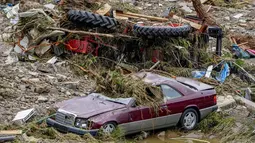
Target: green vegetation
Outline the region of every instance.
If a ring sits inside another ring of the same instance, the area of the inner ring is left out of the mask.
[[[216,133],[225,129],[226,128],[228,128],[234,124],[235,120],[232,118],[228,117],[224,117],[224,115],[221,115],[223,114],[217,112],[213,112],[200,122],[198,128],[203,132],[207,133],[210,132],[214,132]]]

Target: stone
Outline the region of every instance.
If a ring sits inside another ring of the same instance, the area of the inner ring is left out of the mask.
[[[160,139],[160,140],[165,141],[166,133],[165,131],[161,132],[156,136]]]
[[[188,13],[192,13],[194,11],[190,10],[192,9],[187,6],[183,6],[181,9]]]
[[[223,18],[225,19],[224,20],[230,21],[230,17],[228,16]]]
[[[153,5],[149,3],[146,3],[145,6],[150,7]]]
[[[41,94],[44,93],[48,93],[51,91],[45,86],[36,86],[34,90],[34,92]]]
[[[20,88],[18,88],[22,91],[26,91],[26,85],[20,85]]]
[[[68,96],[70,96],[72,94],[68,91],[67,90],[65,94]]]
[[[237,14],[233,16],[234,18],[238,19],[244,15],[240,13],[238,14]]]
[[[75,81],[77,82],[65,82],[61,84],[65,86],[67,87],[67,88],[75,90],[78,89],[79,81]]]
[[[33,72],[29,71],[28,73],[33,76],[37,77],[39,74],[37,72]]]
[[[47,102],[48,100],[49,99],[43,96],[39,96],[37,100],[39,103]]]
[[[189,134],[184,136],[187,138],[194,138],[199,139],[203,138],[204,134],[202,133],[189,133]]]
[[[23,95],[20,100],[20,101],[25,102],[26,100],[26,99]]]
[[[217,104],[220,110],[221,109],[225,109],[223,110],[228,109],[234,107],[236,104],[236,102],[234,98],[230,95],[226,96],[217,96]]]
[[[240,19],[239,22],[244,23],[248,22],[247,21],[243,19]]]
[[[38,78],[32,78],[28,80],[31,82],[37,83],[40,82],[40,79]]]

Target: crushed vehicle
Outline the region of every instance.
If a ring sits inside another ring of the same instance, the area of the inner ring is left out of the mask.
[[[215,90],[212,86],[190,79],[181,77],[171,78],[148,72],[140,72],[135,74],[136,77],[142,78],[145,83],[160,87],[163,97],[162,101],[159,105],[159,108],[154,108],[147,106],[137,105],[135,99],[131,97],[129,98],[112,98],[96,93],[89,94],[88,96],[82,97],[78,97],[61,102],[56,105],[58,109],[55,116],[47,119],[47,124],[63,132],[72,132],[81,135],[88,133],[96,135],[101,128],[103,132],[111,133],[118,127],[124,131],[126,135],[142,131],[146,131],[180,125],[185,130],[191,130],[195,128],[198,122],[205,118],[208,114],[217,110],[218,109]]]

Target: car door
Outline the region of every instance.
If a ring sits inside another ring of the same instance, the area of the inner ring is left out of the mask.
[[[151,108],[149,107],[143,106],[139,106],[137,107],[131,107],[129,114],[129,118],[128,129],[127,133],[129,134],[132,133],[143,131],[151,129],[153,126],[153,122],[151,121],[153,117],[153,113],[154,114]]]
[[[161,87],[163,93],[165,105],[167,106],[167,115],[165,117],[165,126],[169,126],[176,125],[178,122],[181,116],[181,112],[183,107],[182,103],[182,99],[183,95],[178,91],[169,85],[167,84],[163,84],[159,86]]]

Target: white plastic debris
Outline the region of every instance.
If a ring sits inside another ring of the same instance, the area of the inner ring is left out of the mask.
[[[14,25],[18,23],[19,19],[19,17],[17,16],[14,18],[10,19],[10,23]]]
[[[49,64],[55,64],[57,62],[58,58],[55,56],[46,62]]]
[[[37,56],[41,56],[45,54],[51,47],[51,43],[50,45],[49,40],[45,40],[39,45],[40,46],[36,48],[35,51],[35,52]]]
[[[232,17],[234,17],[234,18],[238,19],[244,15],[242,14],[238,14]]]
[[[17,15],[18,15],[19,8],[19,4],[16,5],[12,7],[8,7],[4,9],[4,11],[6,14],[7,18],[11,18]]]
[[[29,40],[28,37],[25,36],[20,42],[20,45],[24,47],[23,48],[27,49],[28,47]],[[14,48],[14,51],[17,53],[21,53],[24,51],[20,48],[22,47],[19,47],[17,44]]]
[[[205,77],[210,78],[213,68],[213,65],[210,65],[207,69],[205,76]]]
[[[35,109],[34,108],[30,108],[32,109],[25,110],[18,112],[13,120],[12,119],[13,122],[22,124],[28,121],[35,113]]]
[[[50,3],[51,4],[45,4],[44,7],[47,8],[51,9],[52,11],[55,7],[55,5]]]

